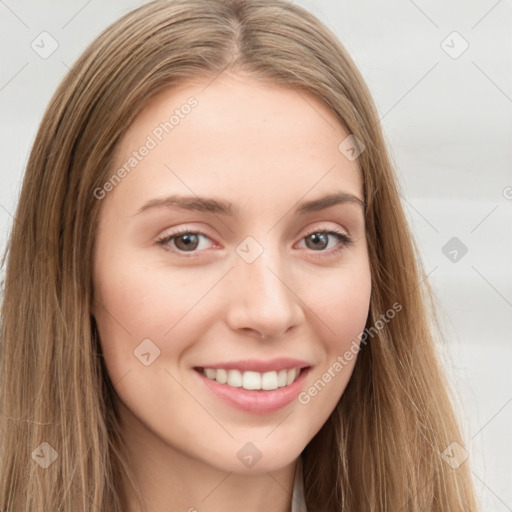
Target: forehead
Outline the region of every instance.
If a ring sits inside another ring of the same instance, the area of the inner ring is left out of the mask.
[[[196,79],[162,91],[151,99],[132,124],[117,148],[114,171],[124,166],[129,170],[127,178],[117,187],[115,193],[139,204],[164,190],[170,193],[204,194],[237,197],[246,201],[257,195],[261,200],[292,199],[298,200],[306,194],[317,195],[333,189],[342,190],[362,198],[362,182],[357,163],[346,158],[338,146],[349,134],[325,104],[312,94],[295,89],[261,82],[250,78],[234,75],[222,75],[214,79]],[[143,146],[150,147],[143,156],[134,156]],[[126,166],[131,158],[133,166]]]

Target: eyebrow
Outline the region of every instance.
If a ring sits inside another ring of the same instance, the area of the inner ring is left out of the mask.
[[[186,196],[173,195],[162,198],[156,198],[147,202],[139,208],[135,214],[139,214],[151,209],[161,207],[175,207],[189,211],[205,212],[229,216],[236,216],[239,211],[239,207],[235,207],[231,202],[218,199],[195,196]],[[342,191],[338,191],[313,200],[305,201],[298,203],[299,205],[295,210],[296,214],[300,215],[323,210],[336,205],[349,203],[358,204],[365,208],[366,203],[356,196],[350,193]]]

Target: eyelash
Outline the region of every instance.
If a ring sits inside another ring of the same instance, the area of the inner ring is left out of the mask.
[[[346,234],[336,230],[313,230],[302,237],[302,240],[314,234],[320,234],[333,235],[338,239],[339,243],[336,248],[332,249],[329,251],[321,250],[323,251],[311,251],[314,252],[319,252],[321,256],[326,253],[332,256],[338,254],[343,248],[348,247],[353,244],[353,240]],[[157,239],[156,243],[161,246],[164,250],[180,254],[186,255],[187,251],[181,251],[177,249],[169,247],[168,243],[172,240],[186,234],[200,235],[210,239],[210,237],[205,233],[201,231],[187,229],[185,228],[169,235],[165,235],[158,239]],[[189,256],[184,257],[190,257],[200,251],[191,251]]]

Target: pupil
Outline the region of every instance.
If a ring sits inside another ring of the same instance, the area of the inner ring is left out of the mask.
[[[193,249],[195,249],[197,245],[197,236],[193,234],[185,234],[180,236],[177,240],[177,242],[178,248]],[[182,246],[184,247],[179,247],[180,244],[184,245]]]
[[[318,249],[319,245],[318,241],[322,247],[323,248],[325,248],[327,243],[328,243],[327,239],[327,235],[324,233],[315,233],[310,236],[310,238],[313,243],[313,248],[317,247]]]

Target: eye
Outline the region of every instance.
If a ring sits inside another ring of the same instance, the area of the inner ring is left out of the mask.
[[[170,235],[165,235],[161,238],[157,240],[157,244],[162,246],[166,250],[181,252],[187,252],[192,253],[200,249],[204,249],[201,243],[201,238],[211,239],[204,233],[185,229]]]
[[[346,246],[348,246],[353,243],[352,239],[347,235],[341,232],[334,230],[322,230],[318,231],[314,231],[305,236],[303,239],[307,248],[314,250],[316,252],[327,252],[336,253]],[[334,240],[334,250],[330,251],[325,251],[325,249],[332,249],[333,245],[331,244],[329,239]]]
[[[201,238],[211,240],[209,236],[202,232],[185,229],[160,238],[155,242],[166,250],[181,253],[192,253],[205,249],[204,244],[201,244]],[[310,233],[300,240],[305,241],[306,247],[316,252],[325,252],[336,253],[344,247],[353,243],[352,239],[347,235],[341,232],[334,230],[318,230]],[[329,243],[334,239],[334,244]],[[326,251],[326,249],[334,249],[330,251]]]

